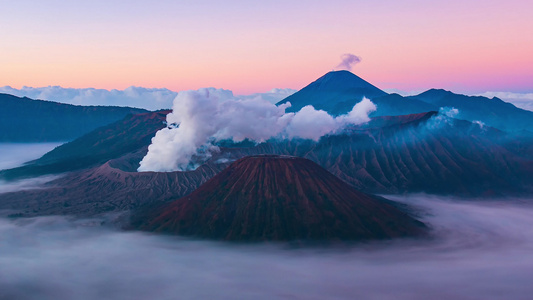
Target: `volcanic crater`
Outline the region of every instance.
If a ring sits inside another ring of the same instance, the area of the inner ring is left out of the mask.
[[[239,159],[190,194],[156,209],[137,215],[133,222],[134,226],[143,230],[220,240],[239,241],[280,241],[303,240],[316,241],[384,239],[422,235],[425,231],[425,225],[389,203],[385,199],[360,192],[310,160],[293,156],[259,155]]]

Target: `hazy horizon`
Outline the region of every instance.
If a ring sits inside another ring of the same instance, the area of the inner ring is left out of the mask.
[[[0,29],[4,46],[0,62],[4,71],[0,75],[0,86],[43,86],[90,87],[101,89],[124,89],[130,86],[166,87],[172,90],[187,90],[205,87],[219,87],[233,90],[237,95],[267,91],[274,87],[300,88],[325,72],[343,67],[341,55],[349,53],[361,58],[353,71],[382,89],[425,90],[434,87],[466,93],[481,93],[489,91],[531,93],[533,73],[533,20],[530,16],[533,2],[516,0],[490,0],[481,4],[477,1],[382,1],[378,2],[338,0],[332,1],[251,2],[206,0],[178,2],[168,0],[156,1],[89,1],[21,0],[5,2],[0,13]]]
[[[170,109],[175,98],[180,91],[176,91],[165,88],[149,88],[137,86],[131,86],[123,90],[113,89],[98,89],[90,87],[82,88],[69,88],[58,86],[31,87],[25,86],[19,89],[8,86],[0,86],[0,93],[4,93],[39,100],[47,100],[61,103],[77,105],[91,105],[126,106],[148,109],[149,110]],[[511,103],[517,107],[527,110],[533,111],[533,93],[529,92],[520,93],[503,91],[492,91],[488,90],[480,93],[463,93],[469,96],[483,96],[489,98],[496,97],[506,102]],[[273,88],[263,92],[257,92],[249,94],[235,94],[236,97],[247,99],[256,98],[261,98],[272,103],[276,103],[298,91],[293,88]],[[427,90],[409,90],[405,91],[393,88],[389,89],[384,89],[385,92],[399,94],[403,96],[410,96],[419,94]],[[457,94],[464,94],[460,91],[452,91]]]

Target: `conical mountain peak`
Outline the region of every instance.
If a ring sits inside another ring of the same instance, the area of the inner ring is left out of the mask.
[[[349,71],[343,70],[338,71],[332,71],[327,73],[312,83],[307,86],[318,90],[343,90],[356,88],[360,88],[379,89],[363,79]]]
[[[361,101],[363,97],[372,98],[388,95],[383,91],[356,75],[348,71],[343,70],[341,71],[332,71],[327,73],[294,94],[279,102],[278,105],[283,103],[290,102],[292,106],[286,111],[299,111],[303,106],[311,105],[316,109],[322,109],[334,115],[344,114],[350,111],[357,102]]]

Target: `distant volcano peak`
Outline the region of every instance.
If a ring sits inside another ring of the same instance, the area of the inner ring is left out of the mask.
[[[307,105],[311,105],[317,109],[321,109],[326,111],[333,115],[337,115],[349,112],[357,102],[361,101],[363,97],[372,98],[386,95],[388,94],[356,75],[346,70],[340,71],[332,71],[327,73],[294,94],[277,103],[279,105],[290,101],[292,106],[287,110],[293,112],[298,111],[303,107]]]
[[[343,70],[337,71],[331,71],[327,73],[309,85],[310,86],[317,86],[320,88],[325,88],[329,89],[331,88],[335,89],[342,88],[340,89],[355,88],[377,88],[371,84],[360,77],[349,71]]]

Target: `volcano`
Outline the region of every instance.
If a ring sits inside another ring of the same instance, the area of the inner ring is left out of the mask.
[[[286,110],[288,112],[298,112],[303,106],[311,105],[316,109],[321,109],[335,115],[343,114],[349,112],[357,102],[361,101],[363,97],[372,98],[388,95],[383,91],[356,75],[348,71],[333,71],[327,73],[294,94],[284,99],[276,104],[279,105],[287,102],[291,102],[291,107]]]
[[[269,241],[311,240],[316,241],[385,239],[421,235],[424,231],[424,225],[392,205],[386,200],[360,192],[347,184],[310,160],[288,156],[262,155],[242,158],[234,163],[200,187],[191,194],[146,214],[143,220],[134,222],[135,226],[143,230],[222,240],[239,241]]]
[[[326,111],[332,115],[340,115],[345,114],[352,110],[353,106],[365,97],[371,99],[373,103],[377,106],[377,110],[371,113],[371,117],[414,114],[438,110],[439,108],[431,103],[423,101],[410,97],[403,97],[397,94],[388,94],[375,86],[356,75],[348,71],[333,71],[325,74],[299,91],[277,103],[279,105],[287,102],[291,102],[291,107],[285,110],[288,112],[296,112],[305,106],[311,105],[316,109],[320,109]]]

